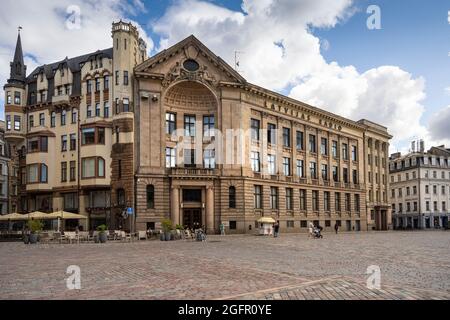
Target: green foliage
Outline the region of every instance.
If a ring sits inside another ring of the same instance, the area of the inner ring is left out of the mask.
[[[101,226],[100,224],[97,228],[97,231],[101,232],[99,233],[103,233],[107,230],[107,226],[103,224]]]
[[[172,221],[168,219],[164,219],[163,221],[162,219],[161,225],[164,232],[169,232],[173,229],[173,225]]]
[[[176,229],[179,230],[184,230],[184,227],[183,226],[178,224],[177,226],[176,224]]]
[[[43,227],[43,223],[39,220],[29,220],[27,224],[28,226],[28,227],[32,233],[36,233],[40,231],[42,231]]]

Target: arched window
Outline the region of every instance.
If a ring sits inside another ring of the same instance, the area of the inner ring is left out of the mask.
[[[152,185],[147,185],[146,191],[147,195],[147,209],[154,209],[154,186]]]
[[[234,186],[230,186],[232,187],[229,187],[229,208],[236,208],[236,188]]]

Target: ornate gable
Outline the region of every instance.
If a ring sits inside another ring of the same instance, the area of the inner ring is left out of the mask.
[[[240,84],[245,84],[246,80],[237,72],[224,61],[213,53],[193,35],[152,57],[136,67],[135,72],[137,76],[148,76],[162,79],[162,84],[165,88],[174,82],[182,80],[189,80],[203,82],[213,86],[217,86],[221,82]]]

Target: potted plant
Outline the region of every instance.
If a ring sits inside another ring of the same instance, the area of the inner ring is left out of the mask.
[[[164,219],[161,223],[162,228],[164,235],[164,240],[166,241],[170,241],[171,239],[172,221],[168,219]]]
[[[107,231],[107,226],[103,224],[103,225],[98,226],[97,229],[99,235],[99,239],[100,243],[106,243],[107,241],[107,236],[106,229]]]
[[[29,243],[32,244],[36,244],[38,240],[39,232],[42,231],[43,227],[43,225],[41,221],[37,220],[29,220],[28,223],[28,227],[30,231],[29,239]]]

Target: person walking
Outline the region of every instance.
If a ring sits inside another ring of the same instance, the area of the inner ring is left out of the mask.
[[[314,226],[312,222],[310,222],[309,225],[309,233],[308,237],[311,238],[309,237],[313,237]]]
[[[339,226],[337,222],[336,222],[334,227],[336,234],[338,234]]]
[[[279,223],[279,221],[277,221],[274,225],[274,236],[275,238],[278,237],[279,233],[279,226],[280,228]]]
[[[220,231],[222,236],[225,236],[225,226],[223,222],[220,224]]]

